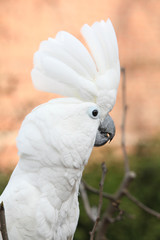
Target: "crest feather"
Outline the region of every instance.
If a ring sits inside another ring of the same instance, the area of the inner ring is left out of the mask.
[[[31,74],[34,85],[37,89],[44,91],[51,92],[69,97],[75,97],[84,101],[96,102],[101,107],[105,115],[112,109],[115,103],[118,85],[119,85],[120,75],[120,68],[118,50],[118,46],[115,31],[109,18],[107,21],[95,22],[91,27],[86,24],[82,27],[81,32],[88,46],[90,53],[89,52],[80,41],[70,34],[64,31],[57,33],[55,39],[51,38],[41,43],[39,49],[34,56],[34,67]]]

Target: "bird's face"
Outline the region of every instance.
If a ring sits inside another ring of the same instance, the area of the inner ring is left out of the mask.
[[[88,135],[93,141],[93,146],[98,147],[96,146],[101,146],[108,142],[110,142],[113,138],[115,134],[115,126],[113,121],[109,114],[102,120],[101,119],[101,111],[97,104],[89,102],[82,102],[78,100],[78,102],[76,99],[76,103],[66,104],[64,116],[62,125],[63,125],[64,129],[67,129],[72,135],[77,134],[77,136],[86,136],[87,139]],[[69,103],[68,101],[67,99],[67,103]]]

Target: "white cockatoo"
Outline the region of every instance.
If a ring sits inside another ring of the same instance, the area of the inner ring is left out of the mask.
[[[46,41],[41,42],[39,50],[34,54],[34,67],[31,74],[34,86],[40,90],[58,94],[66,97],[52,100],[35,108],[25,119],[22,124],[17,140],[18,153],[20,158],[7,186],[0,197],[0,201],[4,203],[9,240],[69,240],[73,239],[79,216],[78,196],[79,188],[83,170],[94,146],[101,146],[114,137],[115,131],[114,123],[108,114],[112,109],[115,103],[120,77],[120,67],[117,40],[114,29],[110,20],[106,21],[96,22],[91,26],[85,25],[81,28],[81,32],[88,46],[89,50],[78,40],[70,34],[63,31],[59,32],[54,39],[50,38]]]

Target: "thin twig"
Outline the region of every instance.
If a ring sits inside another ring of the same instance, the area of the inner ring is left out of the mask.
[[[158,218],[159,220],[160,218],[160,213],[148,207],[141,202],[132,195],[126,190],[125,189],[124,193],[128,198],[130,200],[135,203],[138,207],[142,209],[146,212]]]
[[[99,200],[98,211],[98,215],[97,213],[98,217],[100,217],[101,211],[103,200],[103,190],[105,178],[107,171],[107,169],[105,163],[103,162],[101,166],[102,168],[102,175],[101,180],[99,185],[100,187]]]
[[[97,218],[93,227],[92,231],[90,233],[90,240],[93,240],[94,238],[94,237],[98,223],[99,223],[102,206],[103,200],[103,190],[105,178],[107,171],[107,169],[105,163],[103,162],[101,166],[102,168],[102,173],[101,180],[99,186],[100,186],[99,195],[99,202],[98,207]]]
[[[80,191],[84,206],[86,212],[89,218],[94,222],[95,222],[96,218],[96,217],[93,213],[92,209],[90,205],[87,193],[85,187],[84,183],[81,181],[80,186]]]
[[[88,184],[82,179],[82,181],[86,189],[91,192],[97,195],[101,194],[100,193],[100,190],[93,187]],[[103,197],[112,201],[114,201],[114,196],[111,194],[105,192],[101,193],[103,194]]]
[[[8,240],[8,237],[6,224],[5,215],[5,211],[4,207],[3,202],[1,202],[0,207],[0,229],[2,237],[3,240]]]
[[[126,96],[126,75],[125,68],[121,68],[122,76],[123,74],[122,83],[122,109],[123,107],[122,123],[121,127],[122,133],[122,139],[121,144],[123,152],[124,157],[125,171],[125,172],[129,172],[130,168],[129,167],[129,161],[126,150],[125,138],[125,134],[126,118],[127,111]]]
[[[100,219],[98,218],[97,218],[93,227],[92,231],[90,233],[90,240],[93,240],[94,238],[95,233],[97,228],[98,223]]]

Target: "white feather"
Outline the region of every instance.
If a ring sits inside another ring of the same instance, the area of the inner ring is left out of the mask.
[[[20,160],[12,175],[10,180],[6,188],[0,197],[0,202],[3,201],[6,211],[6,216],[9,239],[15,240],[19,240],[23,239],[27,240],[31,239],[38,240],[66,240],[74,235],[79,215],[78,196],[79,186],[84,166],[87,162],[95,141],[96,133],[100,122],[100,118],[92,119],[88,114],[88,108],[98,107],[93,103],[88,103],[75,99],[61,98],[63,99],[55,99],[34,109],[24,120],[17,139],[17,144]]]
[[[96,68],[95,64],[88,51],[78,39],[77,39],[72,35],[66,32],[62,31],[56,35],[56,39],[60,41],[63,45],[63,49],[64,49],[70,54],[84,67],[91,77],[93,79],[95,78],[96,74]]]
[[[86,24],[85,24],[81,30],[81,32],[83,35],[85,39],[93,57],[96,63],[98,70],[98,72],[103,73],[105,73],[104,72],[106,68],[105,57],[102,45],[101,44],[98,39],[98,36],[94,30],[93,26],[91,27]]]
[[[40,45],[41,52],[46,56],[50,56],[56,58],[69,66],[75,71],[82,76],[90,80],[91,80],[91,77],[86,68],[86,66],[84,66],[80,63],[79,63],[77,59],[69,53],[68,53],[67,49],[64,48],[63,43],[60,42],[55,39],[49,38],[48,41],[43,41]],[[36,58],[36,53],[35,56]]]
[[[51,87],[53,88],[55,93],[61,94],[65,93],[65,97],[67,93],[71,94],[72,97],[76,97],[82,99],[93,101],[97,95],[97,89],[95,84],[87,79],[80,75],[67,65],[61,61],[60,61],[55,58],[47,56],[43,56],[40,52],[39,57],[39,64],[37,61],[37,70],[35,72],[33,68],[32,75],[34,84],[38,89],[42,90],[43,85],[45,89],[50,92],[51,91]],[[35,81],[35,76],[39,71],[39,75],[43,74],[46,78],[46,82],[44,82],[44,77],[40,78]]]
[[[34,85],[39,90],[51,92],[65,96],[78,98],[84,101],[87,101],[99,103],[100,109],[103,104],[103,109],[102,118],[113,108],[115,101],[120,78],[120,68],[116,35],[114,29],[110,20],[108,19],[107,21],[95,22],[91,27],[86,24],[82,27],[81,32],[88,45],[91,55],[89,53],[82,43],[69,33],[62,31],[57,34],[55,39],[50,38],[46,41],[42,42],[38,51],[34,56],[34,67],[31,74]],[[106,95],[114,97],[107,102],[106,102]],[[109,90],[114,90],[114,95],[109,94]]]

